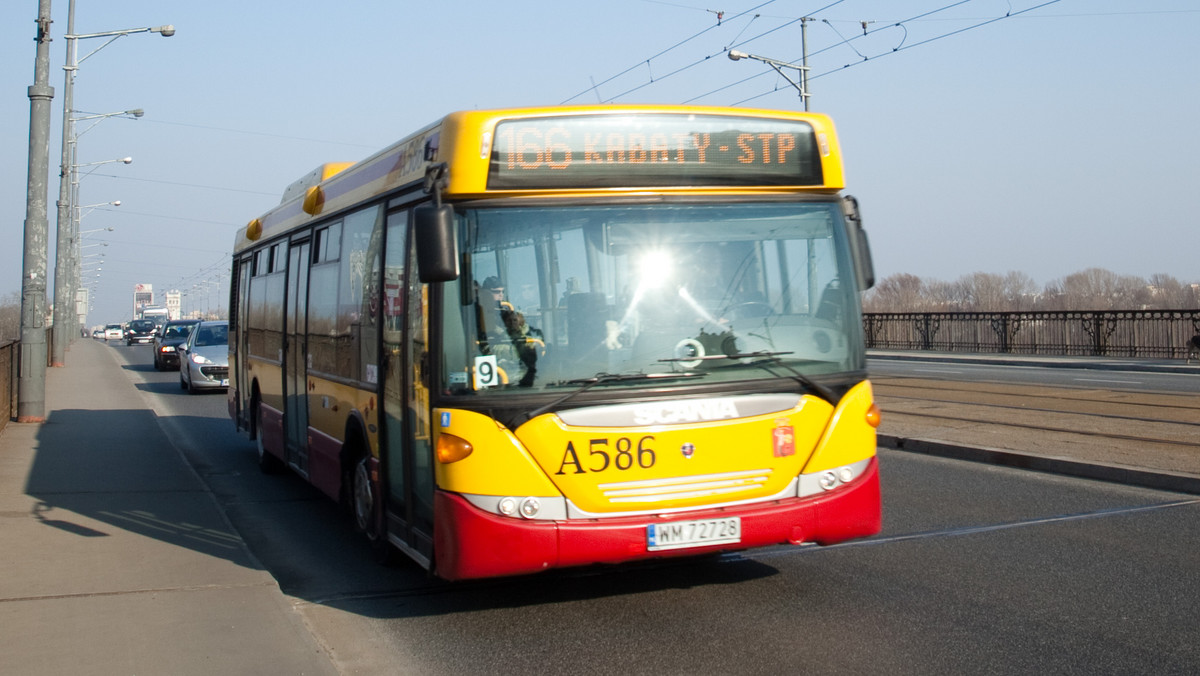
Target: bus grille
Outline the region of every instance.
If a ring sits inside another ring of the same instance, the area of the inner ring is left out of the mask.
[[[704,475],[600,484],[599,488],[602,494],[610,503],[649,502],[660,502],[701,497],[719,496],[736,500],[739,494],[758,490],[768,482],[772,469],[762,469]]]

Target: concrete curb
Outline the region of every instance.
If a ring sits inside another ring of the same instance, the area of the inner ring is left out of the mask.
[[[1168,472],[1158,472],[1142,469],[1098,463],[1088,463],[1070,459],[1040,456],[1001,449],[964,446],[940,441],[901,437],[878,434],[878,445],[891,449],[934,456],[978,462],[1010,467],[1182,493],[1200,494],[1200,477]]]

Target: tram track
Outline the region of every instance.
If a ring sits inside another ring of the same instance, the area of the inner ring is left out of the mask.
[[[947,380],[890,376],[873,379],[874,394],[883,414],[880,437],[899,440],[917,439],[959,446],[1065,458],[1094,463],[1121,465],[1200,476],[1200,400],[1195,395],[1050,385]]]
[[[1200,400],[1195,395],[1167,393],[1117,391],[1091,387],[1085,388],[1080,387],[1016,385],[982,382],[977,383],[890,376],[871,379],[876,391],[909,389],[942,393],[952,401],[962,401],[965,395],[1005,397],[1019,397],[1023,400],[1045,400],[1057,403],[1068,402],[1095,405],[1132,406],[1177,411],[1184,415],[1192,415],[1200,424]],[[1087,392],[1090,396],[1079,394]]]
[[[1155,437],[1120,434],[1094,431],[1075,428],[1005,422],[1004,426],[1036,431],[1062,433],[1126,441],[1179,446],[1185,448],[1196,448],[1198,442],[1166,439]],[[917,418],[936,419],[981,425],[995,424],[995,421],[983,419],[958,416],[950,416],[931,414],[914,414],[895,411],[895,415],[909,416]]]

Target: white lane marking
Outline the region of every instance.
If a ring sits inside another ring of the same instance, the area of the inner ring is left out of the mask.
[[[786,546],[764,550],[737,553],[744,558],[768,558],[810,551],[823,551],[841,548],[869,546],[916,540],[977,534],[1070,521],[1100,518],[1200,505],[1200,499],[1186,499],[1171,502],[1129,507],[1106,509],[1083,513],[1037,518],[1014,522],[955,528],[941,530],[855,540],[822,547],[812,543],[804,543],[800,547]]]
[[[948,369],[911,369],[915,372],[922,373],[934,373],[957,374],[961,374],[965,371],[960,370]]]
[[[1142,384],[1142,381],[1126,380],[1104,379],[1078,378],[1072,379],[1079,382],[1111,383],[1120,384],[1133,384],[1138,385]]]

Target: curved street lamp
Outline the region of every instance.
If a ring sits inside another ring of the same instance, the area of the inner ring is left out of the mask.
[[[730,49],[727,54],[729,59],[733,61],[744,59],[756,60],[765,63],[771,67],[782,77],[798,91],[803,100],[805,111],[809,109],[809,94],[807,84],[809,67],[805,65],[799,65],[775,59],[746,53]],[[801,82],[797,82],[784,72],[784,68],[797,70]]]
[[[73,173],[76,141],[73,94],[73,83],[80,64],[119,38],[138,33],[157,33],[164,37],[172,37],[176,31],[173,25],[124,29],[76,35],[74,23],[75,0],[69,1],[66,43],[66,51],[62,135],[62,153],[60,177],[60,194],[58,203],[57,244],[55,271],[54,318],[51,362],[53,366],[64,366],[66,342],[74,335],[74,330],[68,331],[67,322],[73,321],[67,307],[74,295],[77,280],[64,278],[71,274],[69,261],[63,258],[69,254],[78,224],[72,218],[76,197],[77,178]],[[95,38],[108,38],[104,43],[81,58],[77,58],[77,41]],[[145,113],[140,108],[115,113],[81,117],[77,119],[96,119],[97,123],[106,117],[123,116],[141,117]]]

